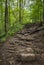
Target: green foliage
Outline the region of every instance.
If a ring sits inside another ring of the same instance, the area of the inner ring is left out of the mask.
[[[14,34],[23,28],[24,25],[22,23],[18,22],[16,23],[14,23],[10,28],[8,32],[9,35],[13,35]]]

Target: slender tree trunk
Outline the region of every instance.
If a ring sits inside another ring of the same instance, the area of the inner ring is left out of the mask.
[[[19,22],[22,22],[23,20],[23,4],[24,6],[23,0],[19,0]]]
[[[43,1],[43,24],[44,22],[44,0]]]
[[[21,22],[21,0],[19,0],[19,22]]]
[[[7,28],[8,16],[8,11],[7,0],[5,2],[5,33],[7,33]]]

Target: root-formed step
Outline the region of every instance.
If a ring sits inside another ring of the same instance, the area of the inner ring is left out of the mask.
[[[17,38],[29,39],[32,38],[30,39],[34,39],[33,36],[32,36],[28,34],[23,35],[17,34]]]
[[[7,52],[12,53],[13,53],[15,52],[11,50],[7,50]]]
[[[30,62],[28,61],[40,60],[40,54],[35,54],[33,49],[31,48],[27,48],[22,50],[18,49],[20,50],[19,53],[16,54],[16,60],[26,62],[24,61]]]

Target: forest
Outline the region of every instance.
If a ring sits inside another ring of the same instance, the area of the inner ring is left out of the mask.
[[[0,0],[0,65],[44,65],[44,0]]]
[[[43,15],[43,6],[44,8],[43,0],[14,0],[16,1],[12,0],[8,1],[10,0],[0,0],[0,38],[2,38],[7,35],[11,35],[23,28],[24,25],[28,23],[38,23],[36,22],[40,23],[38,22],[43,22],[43,18],[44,20]]]

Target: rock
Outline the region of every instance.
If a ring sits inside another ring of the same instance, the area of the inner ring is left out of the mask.
[[[17,60],[24,61],[31,61],[35,60],[35,54],[31,53],[26,54],[24,53],[19,53],[21,54],[17,55]]]
[[[29,53],[34,53],[34,50],[31,48],[26,48],[26,51]]]
[[[44,59],[44,53],[42,53],[41,58]]]
[[[2,61],[0,58],[0,65],[4,65],[3,59]]]
[[[36,60],[40,60],[41,57],[40,54],[35,54],[36,58]]]

